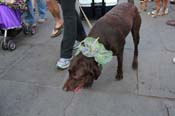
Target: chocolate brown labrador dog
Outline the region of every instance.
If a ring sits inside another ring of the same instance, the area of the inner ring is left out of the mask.
[[[112,51],[112,55],[117,56],[118,65],[117,70],[116,79],[119,80],[123,79],[123,68],[122,64],[123,60],[123,54],[125,42],[125,39],[129,32],[131,31],[134,43],[134,54],[132,67],[135,69],[138,67],[138,46],[140,37],[139,32],[141,24],[141,18],[137,8],[134,4],[130,3],[123,3],[121,4],[116,6],[107,13],[97,21],[93,27],[88,35],[88,37],[99,38],[99,42],[103,44],[106,49]],[[96,80],[100,75],[101,71],[101,67],[95,59],[95,58],[91,57],[87,57],[81,53],[77,55],[72,59],[70,66],[68,70],[69,72],[69,77],[66,81],[63,87],[63,90],[68,91],[77,91],[82,88],[91,86],[94,80]]]

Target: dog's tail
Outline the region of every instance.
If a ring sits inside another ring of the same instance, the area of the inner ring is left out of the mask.
[[[134,0],[128,0],[128,3],[130,3],[134,4]]]

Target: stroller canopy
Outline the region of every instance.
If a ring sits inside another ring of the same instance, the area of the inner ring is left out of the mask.
[[[10,29],[17,28],[21,28],[22,21],[21,20],[21,14],[20,9],[15,9],[11,8],[4,4],[0,4],[0,29]]]

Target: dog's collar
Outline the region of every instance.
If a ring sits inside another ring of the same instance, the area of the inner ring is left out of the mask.
[[[100,38],[86,37],[81,43],[80,41],[80,45],[78,47],[77,51],[75,55],[77,55],[81,52],[84,56],[89,57],[94,57],[95,61],[100,65],[106,64],[107,62],[111,61],[112,57],[112,51],[108,50],[105,49],[104,45],[98,42],[98,39]]]

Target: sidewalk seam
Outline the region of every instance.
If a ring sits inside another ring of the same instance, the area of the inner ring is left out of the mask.
[[[165,107],[167,112],[167,116],[170,116],[170,112],[168,107],[166,105]]]
[[[12,68],[20,61],[23,60],[26,55],[30,49],[27,50],[23,52],[25,53],[22,53],[22,55],[20,55],[18,59],[8,67],[4,70],[6,71],[2,71],[4,72],[0,74],[0,79],[6,75],[10,70]]]
[[[65,106],[63,112],[63,116],[66,116],[66,112],[68,108],[69,108],[73,101],[74,97],[75,94],[73,94],[71,98],[69,103]]]

